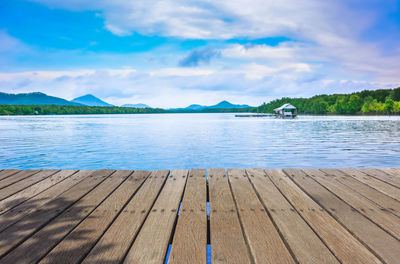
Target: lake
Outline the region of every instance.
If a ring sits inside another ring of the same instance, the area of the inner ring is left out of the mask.
[[[232,113],[202,114],[154,114],[132,115],[85,115],[63,116],[0,116],[0,168],[27,169],[31,168],[94,169],[106,168],[123,169],[200,168],[220,167],[225,168],[236,168],[259,167],[263,168],[308,167],[330,167],[334,168],[349,167],[357,168],[366,167],[387,167],[400,166],[400,116],[301,116],[294,120],[284,120],[272,118],[237,118]]]

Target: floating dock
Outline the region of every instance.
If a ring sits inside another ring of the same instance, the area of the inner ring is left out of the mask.
[[[400,168],[381,169],[293,169],[274,170],[252,169],[213,169],[136,171],[126,170],[4,170],[0,171],[0,263],[177,263],[241,263],[400,263]]]
[[[236,114],[235,117],[275,117],[275,114]]]

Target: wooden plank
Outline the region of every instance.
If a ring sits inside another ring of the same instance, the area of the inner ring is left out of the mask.
[[[357,180],[341,171],[333,169],[320,169],[324,173],[330,178],[343,184],[349,187],[354,191],[359,193],[373,202],[379,205],[388,210],[392,213],[400,217],[400,202],[373,188],[368,185]]]
[[[0,200],[2,200],[15,194],[36,183],[41,181],[58,172],[60,171],[58,170],[43,170],[30,177],[29,177],[25,179],[3,188],[3,189],[0,190]]]
[[[333,180],[329,179],[325,174],[320,171],[316,169],[303,169],[305,173],[338,197],[360,213],[385,230],[389,233],[395,238],[400,239],[400,220],[397,216],[393,214],[388,210],[372,202],[350,188],[345,185]]]
[[[84,219],[118,187],[133,171],[117,171],[106,179],[90,192],[65,211],[49,222],[41,229],[35,233],[7,255],[1,259],[1,263],[15,263],[19,262],[28,263],[35,263],[38,261],[58,243],[75,227]],[[77,239],[83,239],[87,232],[91,232],[87,230],[80,233],[81,237]],[[97,226],[91,227],[96,230]],[[61,258],[57,262],[62,260]]]
[[[20,172],[20,170],[12,169],[5,169],[7,170],[2,170],[0,173],[0,181],[13,175],[19,172]]]
[[[366,247],[354,237],[339,223],[334,219],[321,207],[312,199],[307,195],[285,174],[284,174],[279,170],[265,170],[266,173],[280,191],[303,218],[325,243],[342,263],[381,263]],[[290,169],[285,169],[284,171],[293,177],[298,177],[298,170]]]
[[[174,235],[168,264],[181,263],[203,264],[207,262],[207,188],[206,169],[196,169],[190,171],[186,185],[177,224]]]
[[[173,170],[147,218],[134,243],[130,249],[123,263],[144,263],[148,264],[157,263],[163,263],[168,247],[180,202],[186,181],[188,172],[188,170]]]
[[[27,215],[19,221],[8,228],[3,230],[0,234],[0,257],[3,256],[16,246],[21,243],[35,232],[41,228],[55,217],[59,215],[69,208],[72,205],[87,194],[94,188],[108,177],[115,171],[111,170],[99,170],[92,174],[81,182],[51,201],[47,203],[38,210],[37,210],[32,213]]]
[[[278,232],[258,198],[244,170],[240,169],[228,169],[228,175],[232,190],[233,195],[238,209],[240,219],[244,232],[244,234],[248,244],[255,263],[295,263],[289,251],[286,247]]]
[[[399,242],[394,238],[358,212],[346,203],[330,192],[302,171],[291,169],[284,169],[285,173],[290,176],[292,180],[317,202],[325,211],[320,213],[324,215],[333,224],[338,225],[333,229],[328,229],[329,234],[324,234],[325,230],[317,231],[322,239],[325,237],[333,237],[334,242],[325,242],[335,252],[334,247],[338,246],[344,256],[337,254],[338,257],[344,262],[356,263],[379,262],[375,255],[379,256],[380,259],[388,263],[394,263],[399,257]],[[320,217],[308,220],[311,225],[315,225],[316,219],[320,221]],[[340,222],[345,228],[351,232],[352,236],[337,223]],[[307,207],[302,206],[304,212],[308,212]],[[346,237],[339,238],[338,235],[345,235]],[[335,222],[332,218],[336,219],[338,222]],[[321,226],[323,223],[317,222]],[[329,217],[327,211],[332,217]],[[371,252],[375,252],[374,256]],[[362,241],[362,244],[358,241]],[[364,245],[368,247],[368,249]]]
[[[383,171],[388,174],[398,177],[400,177],[400,168],[379,168],[379,170]]]
[[[367,175],[355,169],[340,169],[340,170],[361,182],[362,182],[369,185],[370,186],[395,199],[400,202],[400,193],[399,189],[393,186],[379,180],[373,177]]]
[[[38,182],[15,194],[7,198],[0,201],[0,214],[1,214],[31,198],[36,195],[50,187],[54,185],[68,177],[78,171],[75,170],[63,170],[43,180]],[[34,176],[37,177],[38,175]]]
[[[2,189],[8,186],[20,181],[33,175],[41,171],[39,170],[23,170],[15,174],[0,181],[0,189]]]
[[[87,254],[107,228],[145,180],[150,175],[150,171],[137,171],[130,176],[102,203],[85,219],[54,248],[39,262],[42,263],[56,263],[61,264],[78,263]],[[41,250],[44,247],[40,246]],[[102,186],[101,184],[98,188]]]
[[[93,173],[95,171],[81,170],[66,179],[44,191],[33,198],[26,201],[13,208],[6,212],[3,211],[0,217],[0,232],[14,224],[28,214],[32,213],[40,208],[45,204],[58,196]]]
[[[211,263],[224,264],[238,264],[251,263],[251,258],[240,224],[237,211],[230,188],[226,174],[224,169],[209,169],[209,190],[210,230],[211,252]]]
[[[340,263],[320,239],[283,196],[272,182],[267,176],[262,169],[247,169],[246,171],[249,178],[266,208],[293,252],[296,258],[299,263]]]
[[[155,170],[151,174],[120,214],[101,238],[83,261],[83,263],[105,263],[103,264],[119,263],[123,260],[130,246],[136,237],[139,230],[148,214],[164,183],[169,174],[169,170]]]
[[[362,169],[358,169],[362,172],[379,180],[383,181],[396,187],[400,188],[400,177],[395,176],[391,174],[386,173],[383,171],[373,168],[364,168]]]

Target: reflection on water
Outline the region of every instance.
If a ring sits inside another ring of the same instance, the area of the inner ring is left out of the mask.
[[[400,166],[400,116],[385,117],[301,116],[295,120],[282,120],[271,118],[237,118],[232,114],[149,114],[147,115],[92,115],[70,116],[14,116],[0,117],[0,168],[62,168],[95,169],[103,168],[130,169],[240,167],[282,168],[287,167],[382,167]]]

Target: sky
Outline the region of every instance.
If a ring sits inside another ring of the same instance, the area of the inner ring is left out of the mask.
[[[191,1],[179,0],[148,1],[130,0],[31,0],[1,0],[0,5],[0,92],[17,93],[37,91],[69,100],[89,93],[115,105],[145,103],[153,107],[182,107],[192,104],[211,105],[223,100],[256,106],[276,98],[287,97],[308,97],[319,94],[346,93],[367,89],[394,88],[400,86],[400,0],[340,0],[332,1],[310,0],[195,0]]]

